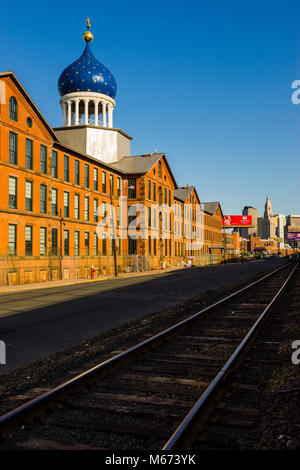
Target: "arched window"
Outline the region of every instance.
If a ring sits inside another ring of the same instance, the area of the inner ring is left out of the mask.
[[[162,175],[162,166],[161,161],[159,161],[158,166],[158,175],[161,179]]]
[[[9,103],[10,115],[10,119],[17,121],[18,116],[17,115],[17,109],[18,107],[16,98],[12,96],[10,99]]]

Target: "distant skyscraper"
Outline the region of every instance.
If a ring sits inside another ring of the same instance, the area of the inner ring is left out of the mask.
[[[271,202],[269,197],[268,195],[266,201],[265,205],[264,218],[262,222],[262,237],[263,239],[274,238],[276,235],[276,219],[273,215],[272,207]]]
[[[252,227],[248,228],[241,228],[239,229],[240,235],[244,238],[250,238],[251,235],[256,236],[257,236],[257,223],[259,212],[257,209],[251,206],[245,206],[242,212],[243,215],[247,215],[252,216]]]
[[[285,215],[279,214],[275,216],[277,220],[277,225],[276,234],[279,239],[281,239],[282,240],[278,242],[278,245],[279,249],[284,249],[284,230],[286,223],[286,219]]]

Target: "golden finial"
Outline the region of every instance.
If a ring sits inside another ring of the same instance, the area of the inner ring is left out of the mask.
[[[83,34],[83,38],[85,42],[92,42],[93,38],[93,34],[89,31],[89,29],[91,26],[90,22],[90,18],[87,18],[86,21],[87,26],[88,30]]]

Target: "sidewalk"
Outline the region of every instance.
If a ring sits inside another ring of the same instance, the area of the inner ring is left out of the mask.
[[[157,275],[179,270],[186,268],[175,267],[177,268],[170,268],[155,270],[139,272],[135,272],[125,273],[119,274],[117,278],[113,275],[102,277],[98,277],[94,279],[88,278],[81,278],[68,280],[64,280],[46,281],[38,283],[24,284],[0,287],[0,294],[10,293],[30,290],[34,290],[48,288],[66,286],[87,283],[103,281],[123,278],[144,276],[151,275]]]

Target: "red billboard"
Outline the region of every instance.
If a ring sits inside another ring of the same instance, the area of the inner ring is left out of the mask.
[[[248,215],[225,215],[223,219],[223,227],[226,228],[247,227],[252,227],[252,216]]]

